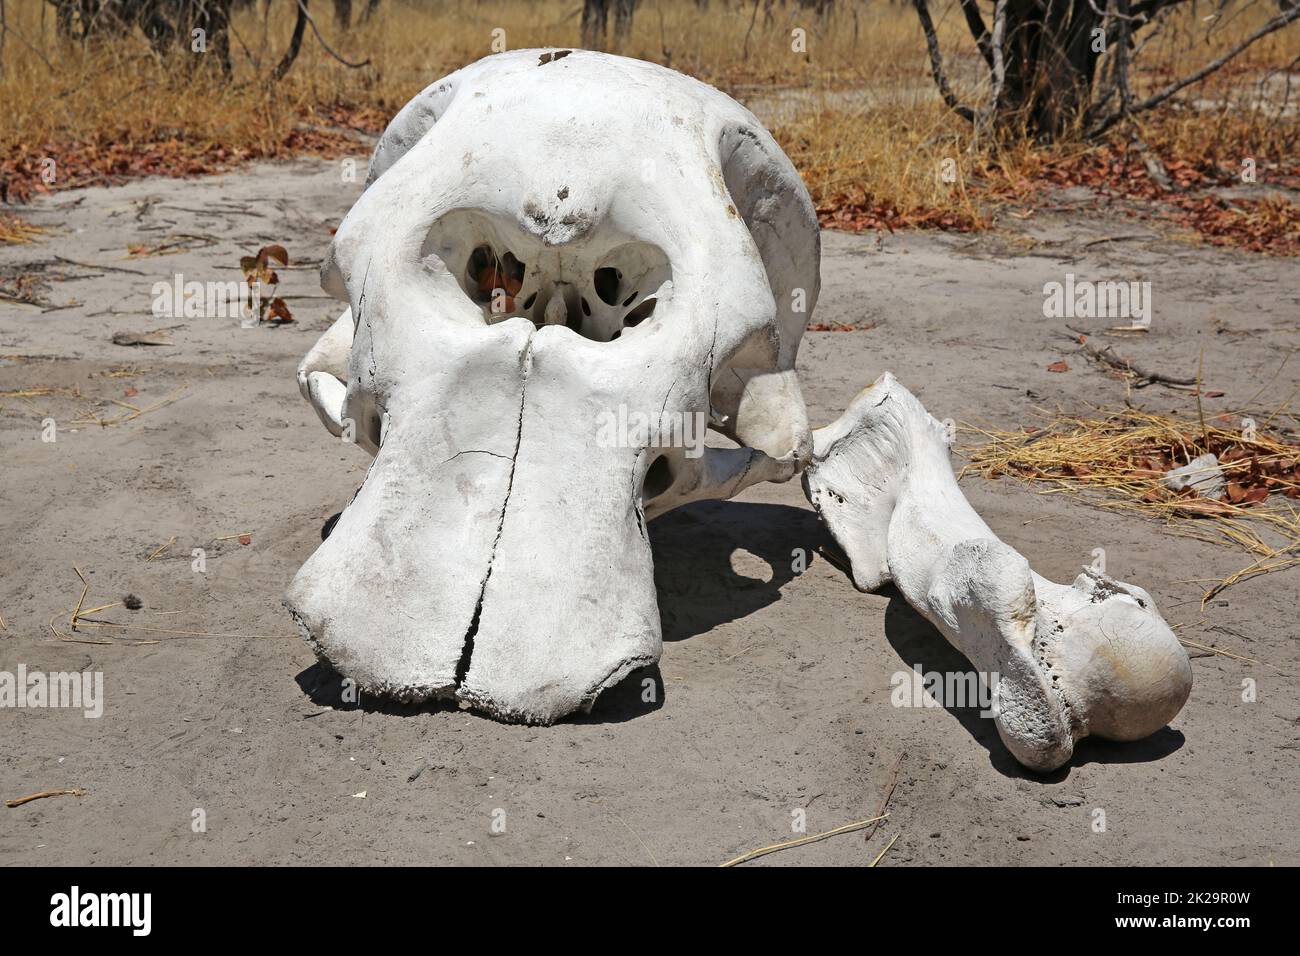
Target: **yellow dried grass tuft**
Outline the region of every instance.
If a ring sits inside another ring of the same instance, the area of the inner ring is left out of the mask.
[[[1252,429],[1229,428],[1192,418],[1183,419],[1125,406],[1098,409],[1095,417],[1048,414],[1045,426],[1017,431],[992,431],[966,426],[965,430],[982,435],[988,442],[970,450],[962,475],[974,471],[988,478],[1009,476],[1043,485],[1042,494],[1074,494],[1093,506],[1162,521],[1171,533],[1243,550],[1256,560],[1204,592],[1202,604],[1229,586],[1265,573],[1300,565],[1300,510],[1294,502],[1300,499],[1300,443],[1268,428],[1268,420]],[[1205,498],[1190,489],[1174,492],[1160,481],[1164,473],[1211,452],[1218,457],[1227,483],[1224,498]]]

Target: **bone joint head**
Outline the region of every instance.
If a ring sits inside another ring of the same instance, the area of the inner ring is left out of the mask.
[[[1138,740],[1160,729],[1177,715],[1190,694],[1192,678],[1189,658],[1145,591],[1087,570],[1070,585],[1059,585],[1034,574],[1025,558],[997,538],[964,498],[953,475],[943,427],[888,373],[861,394],[839,420],[814,433],[814,457],[803,479],[807,494],[852,563],[854,582],[868,590],[890,582],[994,685],[996,724],[1001,738],[1017,760],[1033,770],[1050,771],[1069,761],[1076,741],[1089,734],[1120,741]]]

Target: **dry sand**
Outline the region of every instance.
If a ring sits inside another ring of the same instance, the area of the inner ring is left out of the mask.
[[[1045,779],[1022,772],[974,710],[890,706],[891,674],[911,668],[964,671],[968,666],[894,593],[862,595],[816,549],[828,542],[796,484],[756,488],[734,502],[693,505],[651,524],[666,643],[657,702],[642,702],[640,675],[603,697],[590,717],[549,728],[506,726],[454,709],[341,704],[337,678],[323,674],[278,602],[290,577],[317,544],[321,525],[361,483],[367,457],[329,437],[297,393],[293,367],[337,311],[318,291],[313,267],[360,186],[342,180],[339,164],[300,160],[197,181],[158,181],[56,194],[28,216],[52,231],[36,245],[0,247],[0,270],[45,269],[53,311],[0,302],[0,391],[53,386],[146,408],[175,395],[175,402],[113,426],[83,425],[87,403],[60,394],[0,400],[0,670],[102,670],[107,703],[99,720],[64,710],[0,710],[0,798],[65,787],[89,791],[0,810],[0,864],[334,863],[711,864],[792,836],[792,811],[805,808],[808,834],[872,816],[898,767],[888,820],[866,842],[861,831],[772,855],[755,864],[864,864],[898,837],[881,864],[1300,864],[1295,791],[1300,779],[1299,570],[1268,575],[1231,588],[1202,613],[1198,579],[1219,579],[1247,563],[1243,554],[1169,535],[1156,523],[1108,513],[1009,481],[962,480],[967,495],[995,529],[1047,576],[1069,581],[1101,546],[1111,574],[1148,588],[1180,635],[1262,663],[1199,655],[1191,700],[1172,726],[1137,744],[1081,743],[1071,766]],[[1123,350],[1169,374],[1193,374],[1203,347],[1212,414],[1249,399],[1300,343],[1300,287],[1295,263],[1161,240],[1147,224],[1081,213],[1015,223],[990,236],[825,236],[823,301],[814,320],[875,327],[851,333],[809,333],[799,363],[813,420],[828,422],[880,371],[891,368],[940,417],[1005,428],[1034,422],[1033,404],[1075,412],[1123,399],[1125,387],[1084,362],[1042,308],[1044,282],[1076,276],[1153,282],[1154,331]],[[284,242],[296,261],[283,282],[298,322],[286,328],[241,328],[237,319],[153,319],[148,312],[156,279],[237,280],[237,259],[266,242]],[[74,564],[89,581],[88,608],[138,594],[144,607],[93,616],[202,635],[82,628],[75,643],[57,640],[81,591]],[[178,233],[206,237],[182,254],[126,259],[128,244],[157,244]],[[1152,410],[1190,412],[1191,395],[1155,387],[1133,394]],[[111,345],[113,334],[171,327],[171,347]],[[1291,363],[1267,391],[1280,404],[1296,387],[1300,363]],[[802,576],[790,568],[797,547],[813,556]],[[57,441],[41,441],[43,419],[57,420]],[[1243,679],[1257,681],[1258,701],[1242,702]],[[137,272],[116,272],[55,261],[54,256]],[[206,572],[192,571],[193,549],[206,551]],[[496,810],[504,811],[505,833],[490,832]],[[1045,371],[1064,356],[1069,373]],[[111,404],[99,417],[132,414]]]

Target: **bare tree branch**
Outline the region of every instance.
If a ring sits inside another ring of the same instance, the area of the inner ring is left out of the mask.
[[[994,14],[994,24],[991,43],[993,61],[992,66],[993,84],[984,122],[986,127],[990,128],[999,108],[1006,77],[1004,50],[1008,0],[996,0]]]
[[[355,63],[348,61],[331,48],[323,38],[313,18],[307,10],[307,0],[297,0],[300,12],[304,15],[318,41],[328,54],[336,60],[346,66],[354,69],[364,67],[370,63],[370,58],[360,62]]]
[[[298,0],[298,10],[294,28],[289,47],[281,60],[272,73],[272,81],[279,81],[287,74],[299,54],[306,25],[307,15],[306,0]]]
[[[1201,80],[1218,70],[1258,40],[1300,18],[1300,5],[1296,5],[1269,21],[1248,37],[1221,56],[1187,77],[1169,85],[1160,91],[1126,109],[1122,108],[1095,124],[1088,132],[1088,137],[1094,137],[1108,130],[1125,117],[1153,108],[1188,86]]]
[[[313,18],[308,10],[308,0],[296,0],[298,8],[297,17],[288,50],[271,75],[274,81],[278,81],[286,75],[299,54],[306,25],[310,26],[316,38],[324,50],[333,58],[347,67],[354,69],[364,67],[370,63],[370,58],[356,63],[348,61],[331,48],[322,36]]]
[[[1105,11],[1098,7],[1096,0],[1088,0],[1088,3],[1093,12],[1103,19],[1112,18],[1118,21],[1124,21],[1145,23],[1147,19],[1145,16],[1133,15],[1124,13],[1116,9],[1111,8],[1109,4]]]
[[[994,56],[989,33],[980,13],[976,0],[960,0],[961,7],[971,34],[980,52],[990,69],[994,68]]]
[[[35,46],[13,25],[8,23],[6,18],[6,33],[11,32],[18,38],[20,42],[35,54],[42,60],[51,72],[58,72],[54,66],[42,51]]]
[[[1114,75],[1120,98],[1120,112],[1130,112],[1132,105],[1132,94],[1130,89],[1128,72],[1130,63],[1129,54],[1133,18],[1128,15],[1130,8],[1129,0],[1114,0],[1120,20],[1120,26],[1116,48],[1116,55],[1114,67]]]
[[[1164,9],[1185,3],[1190,0],[1144,0],[1133,7],[1132,14],[1134,19],[1144,18],[1149,20],[1158,12]]]
[[[973,123],[976,117],[974,111],[969,107],[960,104],[948,83],[943,70],[942,59],[934,26],[928,7],[927,0],[912,0],[925,35],[933,78],[945,103],[960,116]]]
[[[747,30],[744,38],[742,59],[747,60],[748,56],[749,39],[755,24],[760,5],[760,0],[755,0],[753,13]]]

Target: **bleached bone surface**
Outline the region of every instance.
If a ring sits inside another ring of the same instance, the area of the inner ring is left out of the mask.
[[[363,486],[290,587],[286,601],[316,653],[367,691],[408,700],[451,696],[501,718],[546,723],[585,707],[631,670],[658,660],[662,642],[645,518],[699,497],[729,497],[757,481],[789,479],[811,454],[811,437],[793,365],[819,287],[816,215],[796,171],[754,117],[725,94],[653,64],[582,51],[526,50],[489,57],[430,86],[399,113],[375,149],[366,190],[340,225],[322,271],[322,286],[351,306],[301,363],[298,382],[331,433],[350,437],[376,456]],[[701,423],[692,446],[662,428],[663,421],[709,423],[742,447],[704,449]],[[661,424],[609,440],[604,424],[621,412]]]
[[[814,456],[803,478],[806,493],[851,561],[855,586],[870,591],[892,580],[912,607],[928,620],[986,676],[997,675],[994,693],[997,729],[1016,760],[1038,772],[1055,769],[1070,760],[1075,742],[1088,734],[1121,741],[1139,740],[1166,725],[1180,710],[1190,694],[1192,678],[1189,658],[1145,591],[1088,569],[1068,586],[1053,583],[1032,572],[1026,559],[996,537],[965,499],[954,477],[942,425],[930,416],[915,397],[887,373],[859,395],[839,420],[814,432]]]

